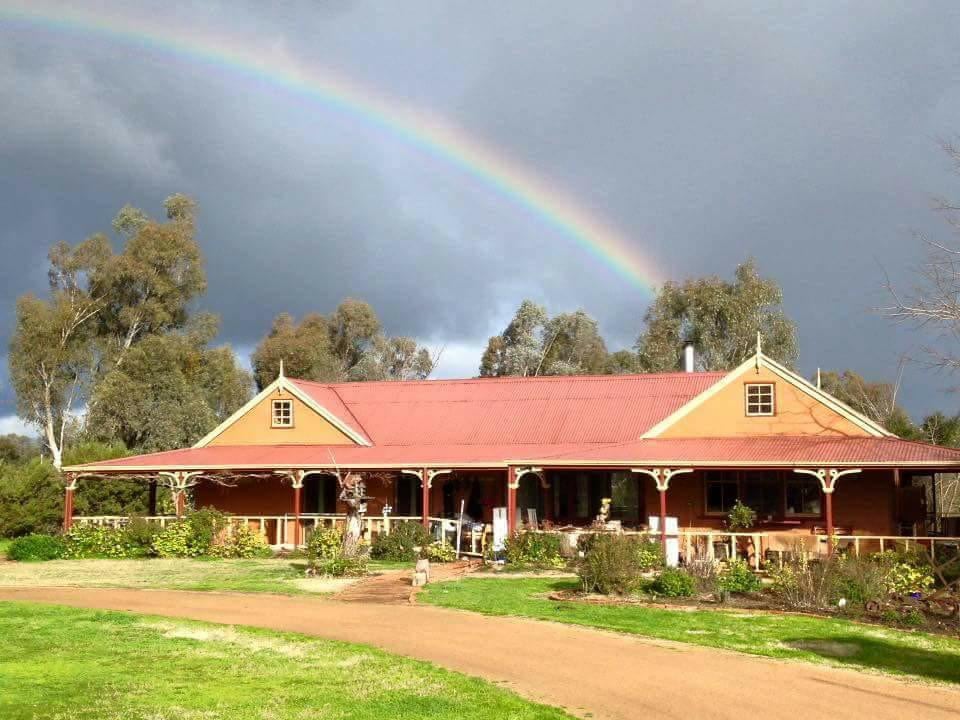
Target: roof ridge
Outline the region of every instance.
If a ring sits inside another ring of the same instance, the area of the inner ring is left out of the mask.
[[[287,379],[294,382],[321,386],[329,388],[348,386],[359,386],[416,385],[513,383],[548,381],[553,382],[566,381],[571,382],[634,379],[657,379],[681,377],[699,378],[725,376],[728,371],[700,371],[696,372],[675,371],[671,372],[608,374],[570,375],[508,376],[460,378],[443,378],[416,380],[389,380],[328,382],[289,377]]]

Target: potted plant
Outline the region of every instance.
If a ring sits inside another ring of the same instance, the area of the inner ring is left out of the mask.
[[[757,514],[754,510],[737,499],[733,506],[728,513],[726,525],[731,532],[743,532],[749,530],[756,524]],[[748,537],[746,538],[738,538],[736,545],[738,549],[749,559],[757,550],[753,545],[753,539]]]

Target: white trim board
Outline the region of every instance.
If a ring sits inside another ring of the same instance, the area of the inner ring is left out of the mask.
[[[762,354],[762,351],[749,358],[722,379],[659,422],[642,435],[641,440],[659,437],[664,431],[689,414],[750,370],[765,367],[792,386],[811,397],[859,427],[874,437],[897,437],[877,423],[856,411],[827,393],[817,388],[807,380]]]
[[[332,425],[357,444],[363,446],[372,446],[371,442],[350,427],[339,418],[317,402],[293,382],[281,375],[227,419],[193,446],[195,448],[205,447],[213,440],[238,421],[277,390],[285,391],[299,400],[306,406],[319,414]]]

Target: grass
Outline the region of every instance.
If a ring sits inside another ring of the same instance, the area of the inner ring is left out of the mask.
[[[293,595],[336,592],[353,579],[304,578],[306,560],[272,558],[249,560],[145,559],[137,560],[63,560],[34,563],[3,563],[0,567],[0,587],[29,587],[52,586],[154,588],[201,591],[263,592]],[[372,561],[369,566],[372,573],[411,568],[412,564]]]
[[[0,559],[5,559],[7,550],[12,540],[4,538],[0,538]]]
[[[142,560],[61,560],[38,563],[5,563],[0,566],[0,587],[61,586],[154,588],[189,590],[210,590],[291,594],[310,593],[311,582],[304,578],[304,562],[279,559],[232,560],[146,559]]]
[[[541,578],[468,579],[428,585],[418,597],[420,602],[494,615],[511,615],[573,624],[778,658],[818,662],[841,666],[862,668],[950,683],[960,683],[960,639],[914,632],[901,631],[857,623],[844,619],[768,613],[669,610],[633,605],[591,605],[583,603],[551,601],[545,596],[552,591],[579,587],[576,581]]]
[[[119,612],[105,612],[18,603],[0,603],[0,717],[10,720],[69,718],[78,720],[109,718],[140,720],[202,720],[260,718],[272,720],[327,718],[354,720],[425,717],[462,720],[466,712],[473,718],[554,719],[568,717],[559,710],[535,704],[485,682],[367,647],[292,634],[151,617]]]

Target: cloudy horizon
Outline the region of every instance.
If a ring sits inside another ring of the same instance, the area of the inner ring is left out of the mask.
[[[931,208],[933,196],[960,197],[960,179],[939,144],[960,132],[957,40],[960,6],[945,2],[835,4],[758,9],[743,3],[560,3],[537,0],[496,8],[458,0],[422,0],[402,7],[352,0],[285,3],[280,9],[256,3],[97,2],[84,5],[96,17],[156,22],[200,38],[208,32],[266,57],[277,53],[448,122],[571,198],[580,208],[620,231],[633,251],[672,280],[713,273],[726,278],[749,256],[784,288],[786,311],[798,326],[801,374],[850,368],[874,380],[895,380],[901,357],[950,340],[895,325],[875,310],[888,302],[883,279],[910,290],[924,253],[921,236],[952,242],[950,228]],[[611,349],[632,346],[651,296],[542,215],[464,168],[350,112],[274,83],[158,46],[49,22],[14,20],[0,2],[0,208],[6,221],[0,229],[0,348],[9,342],[16,296],[45,291],[46,253],[51,245],[109,229],[111,218],[127,202],[159,216],[165,196],[182,191],[199,202],[198,239],[206,258],[209,289],[199,306],[222,316],[221,340],[247,356],[278,313],[329,312],[348,295],[370,301],[390,334],[411,335],[442,353],[439,376],[475,375],[486,338],[504,326],[520,300],[529,297],[557,312],[583,308],[597,319]],[[900,399],[912,415],[960,409],[949,378],[914,364],[905,369]],[[0,374],[0,433],[19,427],[3,358]],[[62,17],[72,5],[32,3],[47,18]]]

